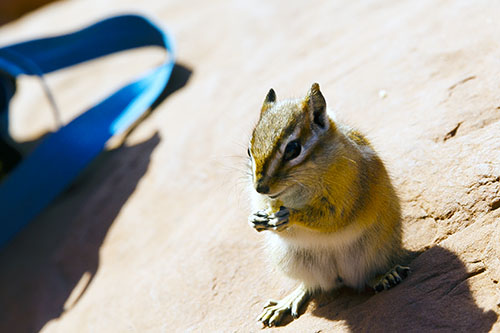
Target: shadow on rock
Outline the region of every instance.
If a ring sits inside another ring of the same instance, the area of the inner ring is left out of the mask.
[[[99,267],[99,251],[112,224],[148,169],[152,153],[161,140],[157,133],[145,141],[133,146],[123,146],[100,154],[78,178],[69,189],[0,251],[0,332],[38,332],[51,320],[60,316],[75,305],[92,282]],[[148,116],[162,100],[186,84],[192,71],[181,65],[176,65],[174,69],[169,83],[159,99],[147,114]],[[37,141],[20,144],[35,146]]]
[[[480,269],[469,273],[459,258],[451,252],[441,247],[436,246],[424,252],[411,262],[412,273],[398,286],[390,290],[375,294],[358,294],[353,291],[345,289],[339,291],[333,301],[323,306],[318,299],[319,306],[313,311],[314,315],[333,320],[345,320],[352,331],[389,332],[393,331],[416,332],[442,331],[477,332],[488,332],[497,319],[497,314],[492,310],[485,312],[475,302],[471,294],[467,279],[484,271]]]
[[[148,140],[135,146],[123,147],[102,154],[86,173],[79,180],[79,186],[74,187],[56,202],[16,237],[0,254],[0,265],[2,273],[0,279],[0,332],[37,332],[50,320],[58,317],[76,303],[91,282],[99,267],[99,250],[110,227],[123,206],[148,168],[151,154],[160,141],[159,135],[156,134]]]

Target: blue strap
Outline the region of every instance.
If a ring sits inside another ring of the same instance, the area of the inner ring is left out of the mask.
[[[4,110],[0,110],[0,131],[8,132],[8,102],[15,91],[14,78],[21,74],[34,75],[41,75],[111,53],[138,47],[153,45],[165,48],[170,55],[163,64],[147,73],[137,80],[125,86],[46,138],[40,145],[17,166],[0,185],[0,247],[31,220],[55,198],[66,189],[87,164],[102,150],[110,137],[125,130],[147,110],[163,91],[170,77],[174,64],[174,52],[172,42],[167,34],[146,18],[135,15],[124,15],[106,19],[79,31],[61,36],[34,40],[0,48],[0,100],[2,96],[6,105]]]

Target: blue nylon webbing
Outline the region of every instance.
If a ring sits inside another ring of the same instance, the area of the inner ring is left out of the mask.
[[[8,102],[15,92],[14,79],[21,74],[30,75],[42,75],[108,54],[137,47],[153,45],[165,48],[169,54],[168,60],[133,82],[123,87],[49,136],[11,172],[0,185],[0,246],[4,245],[8,240],[38,214],[55,198],[70,185],[73,180],[83,169],[104,147],[110,137],[125,130],[147,110],[165,88],[174,66],[174,50],[170,37],[151,21],[139,15],[125,15],[108,18],[78,31],[65,35],[28,41],[0,48],[0,98],[4,99],[5,108],[0,110],[0,134],[8,136]]]

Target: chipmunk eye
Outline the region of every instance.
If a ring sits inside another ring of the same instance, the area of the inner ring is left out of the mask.
[[[300,155],[301,150],[301,146],[299,142],[296,140],[289,142],[286,147],[285,150],[283,157],[285,161],[289,161],[295,158]]]
[[[251,157],[250,147],[249,149],[248,147],[247,152],[248,156]]]

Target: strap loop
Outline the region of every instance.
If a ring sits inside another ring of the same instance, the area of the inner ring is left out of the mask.
[[[0,130],[4,135],[8,135],[8,102],[15,92],[15,78],[22,74],[39,76],[108,54],[129,49],[153,45],[165,48],[168,52],[168,59],[161,65],[145,74],[134,82],[123,87],[49,136],[10,173],[0,186],[0,247],[31,220],[54,199],[69,186],[74,179],[84,168],[104,147],[110,137],[124,131],[132,124],[154,103],[166,86],[174,66],[174,50],[170,36],[146,18],[136,15],[124,15],[109,18],[78,31],[69,34],[24,42],[0,48],[0,108]]]

